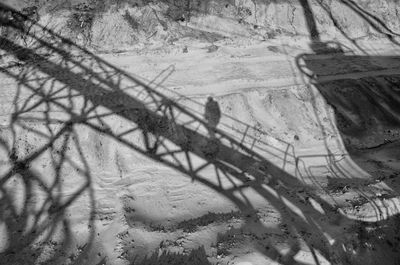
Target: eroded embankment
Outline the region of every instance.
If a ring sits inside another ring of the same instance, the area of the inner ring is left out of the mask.
[[[101,51],[117,51],[148,48],[157,48],[167,50],[182,49],[182,39],[190,39],[207,43],[213,43],[224,38],[241,37],[247,38],[252,37],[259,40],[273,39],[282,36],[319,36],[330,40],[338,38],[352,40],[355,44],[361,38],[383,37],[395,42],[400,30],[398,15],[400,6],[398,2],[381,0],[377,1],[311,1],[295,0],[263,1],[255,0],[233,1],[229,0],[219,1],[210,0],[152,1],[127,0],[123,1],[99,1],[79,0],[66,2],[57,0],[47,1],[26,2],[22,1],[4,1],[9,5],[14,6],[33,19],[77,43]]]

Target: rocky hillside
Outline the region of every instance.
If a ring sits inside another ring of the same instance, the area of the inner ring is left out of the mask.
[[[87,0],[73,0],[69,1],[55,0],[2,0],[1,2],[21,10],[23,13],[78,43],[99,51],[118,51],[131,49],[170,47],[177,45],[184,39],[188,40],[192,39],[213,43],[223,38],[242,37],[261,40],[272,39],[282,35],[289,36],[302,36],[306,37],[310,34],[314,37],[330,39],[341,38],[352,40],[374,37],[385,37],[394,41],[400,31],[400,21],[398,17],[400,10],[400,2],[393,0],[343,0],[339,1],[303,0],[157,0],[107,0],[103,1]]]

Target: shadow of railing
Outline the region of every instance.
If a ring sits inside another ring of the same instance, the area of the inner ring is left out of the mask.
[[[281,214],[282,223],[287,225],[296,238],[290,242],[290,251],[284,255],[271,241],[267,251],[262,247],[257,249],[268,257],[284,264],[293,264],[302,243],[307,246],[318,264],[317,252],[332,262],[356,259],[361,253],[348,251],[344,246],[346,241],[341,232],[334,231],[338,226],[354,222],[340,213],[317,194],[313,187],[306,185],[286,169],[287,164],[292,164],[295,172],[298,162],[292,145],[279,140],[273,145],[252,136],[257,129],[238,121],[242,130],[223,125],[215,130],[215,137],[208,136],[208,127],[201,115],[176,102],[173,98],[151,87],[99,58],[93,54],[20,14],[16,11],[2,5],[1,25],[29,38],[29,47],[20,44],[18,38],[0,37],[1,50],[15,62],[1,67],[2,72],[18,82],[18,86],[8,129],[16,139],[18,130],[25,130],[44,141],[41,147],[23,156],[15,155],[12,150],[19,150],[18,140],[11,147],[5,138],[3,144],[9,166],[0,179],[2,192],[7,194],[6,187],[16,175],[29,180],[22,184],[27,191],[33,178],[37,181],[47,194],[43,211],[62,215],[73,202],[81,198],[83,193],[88,191],[91,211],[87,219],[91,228],[96,209],[91,189],[91,169],[86,166],[85,152],[79,142],[79,129],[83,126],[108,137],[125,146],[156,161],[179,171],[224,196],[236,205],[243,212],[255,211],[255,207],[242,191],[248,188],[263,198]],[[40,184],[43,177],[34,177],[36,171],[28,169],[37,166],[39,158],[48,151],[56,153],[53,164],[55,182],[49,186],[57,190],[55,200],[48,184]],[[64,160],[84,178],[83,184],[64,202],[60,203],[60,196],[65,186],[61,180]],[[53,149],[57,142],[69,139],[67,131],[71,133],[78,161],[73,160],[64,144],[59,149]],[[0,217],[4,220],[9,238],[23,228],[11,226],[13,215],[6,212]],[[17,246],[10,243],[2,253],[10,262],[18,259]],[[108,119],[117,118],[126,120],[132,126],[122,131],[112,126]],[[13,196],[3,196],[2,204],[17,212]],[[15,237],[28,248],[33,246],[33,240],[25,240],[25,231]],[[92,247],[88,242],[86,254],[72,258],[79,263],[89,255]],[[19,225],[26,228],[28,224],[27,208],[20,215],[23,220]],[[43,124],[47,128],[46,132],[29,125],[30,122]],[[267,234],[271,229],[256,220],[262,228],[262,233]],[[61,247],[69,242],[68,233],[64,232]],[[215,169],[215,179],[207,172],[203,172],[207,168]],[[271,162],[270,157],[281,160],[281,166]],[[142,143],[136,143],[134,134],[142,136]],[[64,218],[65,231],[69,231],[68,218]],[[48,219],[54,227],[59,224],[55,219]],[[92,243],[94,229],[87,240]],[[15,18],[22,19],[24,23],[16,23]],[[25,23],[29,23],[29,31],[25,30]],[[50,209],[46,208],[49,203],[54,206]],[[49,238],[55,234],[50,229]],[[299,230],[308,232],[300,235]],[[252,177],[250,182],[246,174]],[[302,195],[296,192],[302,189]],[[247,223],[243,226],[249,226],[253,224]],[[23,170],[17,169],[23,165]],[[315,204],[319,205],[322,211]]]

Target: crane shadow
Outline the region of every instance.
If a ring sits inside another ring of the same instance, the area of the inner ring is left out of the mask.
[[[2,196],[0,206],[4,209],[0,216],[8,242],[0,254],[9,263],[21,263],[22,251],[25,262],[40,262],[44,264],[59,264],[67,261],[78,264],[96,262],[89,259],[99,251],[95,241],[95,221],[99,219],[95,201],[93,177],[97,167],[87,160],[94,153],[84,146],[81,133],[84,128],[113,140],[118,144],[178,171],[225,197],[243,213],[256,212],[254,204],[242,190],[248,189],[259,195],[281,215],[280,222],[287,227],[291,236],[288,240],[289,252],[283,254],[272,239],[254,247],[268,258],[284,264],[300,263],[294,258],[305,245],[318,265],[320,255],[332,262],[350,263],[357,260],[361,265],[373,251],[367,248],[356,248],[352,242],[356,239],[343,236],[343,229],[349,227],[362,227],[363,231],[368,231],[369,223],[356,221],[343,214],[334,206],[322,198],[314,186],[305,184],[297,177],[299,161],[291,145],[276,138],[275,145],[253,137],[251,130],[258,130],[238,120],[241,131],[222,124],[216,128],[213,137],[208,135],[209,126],[200,114],[178,103],[168,91],[161,92],[106,62],[95,55],[33,21],[7,6],[1,5],[0,24],[14,34],[0,37],[1,49],[5,63],[1,68],[2,73],[17,83],[14,100],[7,124],[2,130],[1,140],[4,168],[0,180]],[[78,201],[89,206],[89,214],[84,212],[82,218],[89,229],[85,244],[79,247],[73,254],[72,220],[69,215]],[[243,225],[249,227],[258,224],[264,236],[276,231],[258,219]],[[112,119],[122,119],[130,126],[122,129],[113,126]],[[395,246],[383,252],[374,252],[376,259],[394,253]],[[367,242],[374,248],[382,249],[384,238]],[[52,251],[35,246],[36,240],[43,240]],[[30,43],[29,47],[24,46],[19,38],[21,34]],[[13,196],[22,191],[24,200],[20,202]],[[215,175],[211,175],[206,169],[215,169]],[[67,183],[72,180],[80,179],[79,183]],[[271,159],[278,159],[280,163],[273,163]],[[19,221],[17,225],[13,222],[16,217]],[[388,220],[392,221],[394,217],[388,216]],[[96,258],[101,262],[103,257]]]
[[[398,146],[397,142],[399,138],[399,77],[398,72],[400,57],[396,55],[389,56],[369,55],[355,41],[346,36],[363,55],[359,55],[338,42],[321,42],[316,28],[314,16],[307,1],[303,1],[303,7],[311,35],[311,46],[313,53],[298,55],[296,59],[297,68],[301,71],[308,83],[309,90],[313,96],[314,112],[319,124],[320,130],[325,137],[324,144],[329,151],[331,143],[327,142],[328,131],[332,128],[337,128],[344,142],[337,141],[336,146],[344,146],[345,150],[361,169],[372,177],[372,181],[357,182],[333,160],[328,166],[335,168],[339,175],[332,174],[330,181],[332,186],[348,187],[346,185],[355,186],[358,190],[364,186],[375,187],[379,185],[386,187],[389,193],[370,196],[362,194],[364,198],[376,200],[389,194],[388,201],[397,212],[397,205],[395,201],[399,193],[398,176]],[[392,232],[397,233],[398,219],[398,214],[387,219],[375,223],[373,227],[364,228],[359,233],[362,237],[378,235],[388,239],[389,245],[399,245],[399,238],[390,236]],[[373,29],[387,37],[394,45],[398,45],[396,39],[398,35],[387,27],[381,20],[359,6],[353,1],[341,1],[348,7],[367,22]],[[335,119],[329,124],[324,123],[321,113],[316,104],[316,97],[321,94],[324,100],[334,111]],[[396,264],[397,254],[383,251],[384,255],[390,259],[389,263]],[[379,205],[370,209],[376,217],[386,214],[379,210]],[[365,251],[366,241],[361,240],[359,250]],[[332,11],[321,2],[321,6],[329,15]],[[362,261],[369,264],[379,263],[376,259]],[[349,259],[348,264],[358,264],[359,261]],[[350,178],[345,181],[346,176]],[[335,19],[331,17],[335,24]]]
[[[377,180],[395,178],[399,169],[397,165],[399,155],[396,151],[400,134],[400,92],[399,88],[400,77],[397,73],[400,61],[400,56],[365,56],[341,53],[336,53],[321,57],[316,54],[302,54],[297,59],[297,65],[302,72],[310,78],[310,86],[314,86],[334,111],[336,123],[328,126],[337,126],[343,140],[345,148],[357,163]],[[320,121],[320,127],[322,131],[327,130]]]
[[[349,54],[342,51],[340,43],[335,43],[334,53],[301,54],[296,59],[297,66],[300,70],[309,80],[309,90],[313,96],[315,116],[319,122],[319,127],[325,138],[325,147],[329,151],[333,143],[328,143],[326,132],[333,128],[337,128],[344,143],[337,141],[336,146],[343,146],[346,152],[359,168],[371,176],[361,182],[332,159],[326,164],[333,170],[329,170],[331,176],[328,185],[331,191],[338,187],[344,192],[349,187],[359,190],[359,194],[367,201],[376,206],[370,209],[374,216],[385,216],[385,210],[381,211],[376,201],[383,198],[387,199],[396,212],[398,207],[395,201],[399,193],[398,173],[399,157],[398,145],[400,128],[400,97],[398,68],[400,61],[400,56],[372,56]],[[392,217],[375,223],[373,227],[367,225],[365,229],[378,232],[384,238],[388,238],[389,245],[399,245],[399,238],[389,236],[398,225],[398,214]],[[335,117],[330,124],[324,124],[323,119],[315,103],[317,95],[321,95],[329,107],[333,109]],[[376,187],[380,185],[386,189],[386,194],[381,194],[376,192],[369,195],[361,191],[365,187]],[[386,252],[386,257],[390,257],[389,263],[396,264],[397,254],[390,252]],[[364,229],[359,234],[372,236],[376,233],[367,233]],[[363,258],[363,262],[374,264],[378,260],[368,261]],[[349,259],[348,264],[359,264],[354,260]],[[305,166],[310,173],[312,168]],[[369,244],[362,240],[361,245]]]

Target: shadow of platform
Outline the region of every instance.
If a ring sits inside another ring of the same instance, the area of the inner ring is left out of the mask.
[[[359,167],[373,177],[374,182],[356,183],[351,179],[342,183],[361,187],[366,185],[371,186],[383,184],[391,194],[390,198],[397,197],[400,191],[399,187],[400,153],[399,145],[400,135],[400,56],[363,56],[345,52],[341,48],[332,50],[325,50],[326,53],[302,54],[296,58],[297,66],[309,80],[310,91],[317,90],[312,94],[320,93],[328,105],[333,109],[335,116],[335,122],[329,125],[338,128],[345,147],[353,161],[357,163]],[[398,221],[398,214],[383,221],[377,222],[372,227],[365,224],[359,234],[368,239],[377,232],[383,238],[387,238],[388,248],[394,244],[398,248],[400,240],[392,234],[397,233]],[[380,249],[390,260],[396,264],[395,260],[398,255],[392,252]],[[320,128],[323,134],[327,130],[324,126],[316,106],[314,111],[320,122]],[[371,252],[370,260],[363,258],[363,262],[378,263]],[[333,182],[339,182],[344,180],[333,179]],[[347,260],[351,264],[357,261]],[[369,229],[376,232],[365,232]],[[325,144],[329,150],[328,143]],[[394,205],[396,211],[399,209]],[[341,46],[338,42],[337,47]]]
[[[336,121],[335,125],[339,129],[346,148],[354,160],[363,168],[377,179],[381,179],[382,174],[389,176],[395,174],[400,168],[395,165],[399,163],[399,153],[395,150],[400,137],[400,75],[398,71],[400,67],[400,56],[362,56],[350,54],[336,53],[323,55],[313,54],[301,54],[297,59],[299,67],[310,79],[310,84],[317,88],[326,101],[334,110]],[[374,158],[378,164],[381,159],[385,166],[381,165],[381,170],[372,169],[371,165],[366,165]],[[387,148],[387,153],[382,149]],[[371,153],[376,153],[375,158]],[[322,123],[320,127],[324,130]]]

